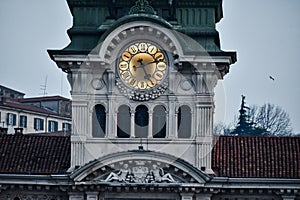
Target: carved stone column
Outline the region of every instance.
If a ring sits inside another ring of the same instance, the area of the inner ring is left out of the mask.
[[[178,115],[179,111],[177,110],[175,110],[175,115],[174,119],[175,117],[174,130],[174,134],[175,138],[178,138]]]
[[[153,138],[153,118],[152,120],[153,115],[153,111],[151,110],[148,111],[149,116],[148,125],[148,138]]]
[[[167,132],[169,133],[168,138],[176,138],[176,136],[177,128],[175,124],[177,119],[175,117],[176,103],[175,105],[176,99],[176,97],[174,96],[169,96],[169,103],[168,116],[167,120],[168,118],[168,127]]]
[[[131,119],[130,130],[130,137],[135,138],[135,111],[133,110],[130,111],[131,115]]]
[[[116,139],[118,136],[118,130],[117,132],[118,128],[118,111],[115,111],[114,114],[114,121],[115,119],[114,128],[114,135]]]
[[[170,133],[168,132],[169,128],[169,112],[168,111],[164,112],[166,113],[166,120],[165,118],[166,122],[166,138],[170,138]]]
[[[114,98],[111,96],[109,96],[108,99],[108,124],[107,122],[108,128],[108,136],[109,138],[113,138],[114,136],[114,123],[115,125],[114,116]]]

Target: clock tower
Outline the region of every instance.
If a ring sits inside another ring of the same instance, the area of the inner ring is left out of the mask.
[[[63,50],[49,50],[50,57],[57,63],[58,67],[68,74],[68,79],[71,86],[73,123],[71,142],[71,171],[75,181],[97,181],[101,183],[204,183],[213,172],[211,168],[211,152],[213,142],[214,87],[229,71],[230,65],[236,62],[236,53],[221,51],[220,46],[219,35],[214,26],[222,17],[222,0],[173,0],[151,1],[143,0],[85,1],[67,0],[73,17],[73,27],[67,31],[72,42]],[[156,168],[163,169],[168,176],[152,174],[152,179],[147,178],[150,171],[154,172]],[[131,171],[123,176],[119,175],[122,170]]]

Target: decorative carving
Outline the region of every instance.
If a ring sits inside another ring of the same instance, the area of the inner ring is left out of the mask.
[[[152,91],[151,92],[141,91],[134,91],[131,89],[123,85],[119,77],[116,77],[116,85],[119,89],[119,90],[123,95],[127,97],[131,100],[140,101],[144,101],[153,100],[159,97],[163,94],[164,94],[168,87],[168,81],[166,80],[158,87]]]
[[[166,173],[163,169],[164,168],[159,168],[157,164],[153,164],[151,168],[147,166],[145,166],[145,162],[141,161],[135,161],[136,165],[131,167],[130,168],[128,164],[124,164],[121,169],[117,172],[111,172],[104,181],[105,182],[117,182],[138,183],[173,183],[177,182],[175,180],[170,173]]]
[[[143,13],[156,15],[156,13],[154,9],[150,6],[148,1],[146,0],[137,0],[134,6],[130,8],[129,14],[139,14]]]
[[[92,87],[96,90],[101,90],[104,86],[103,80],[100,78],[96,78],[92,80],[91,83]]]
[[[192,84],[190,80],[184,79],[182,81],[181,79],[180,85],[181,89],[185,91],[187,91],[191,89],[192,89]]]

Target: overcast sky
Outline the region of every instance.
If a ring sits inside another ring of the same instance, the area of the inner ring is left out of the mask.
[[[231,66],[230,72],[223,81],[219,82],[216,92],[217,98],[216,120],[228,123],[232,122],[239,109],[242,94],[246,96],[246,103],[260,105],[269,102],[280,106],[290,114],[294,131],[300,134],[300,108],[298,104],[300,96],[300,86],[299,81],[300,65],[298,61],[300,57],[300,0],[224,0],[223,5],[224,17],[217,26],[220,36],[222,49],[228,51],[237,51],[238,62]],[[25,93],[27,97],[42,95],[41,85],[44,85],[47,76],[47,95],[59,95],[70,97],[69,92],[70,88],[65,76],[48,56],[47,49],[62,49],[70,42],[66,32],[72,25],[72,17],[64,0],[0,0],[0,7],[0,57],[1,61],[0,84]],[[274,81],[268,77],[274,77]]]

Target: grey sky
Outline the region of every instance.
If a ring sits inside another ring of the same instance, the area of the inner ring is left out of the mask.
[[[298,60],[300,56],[300,0],[223,0],[224,17],[216,27],[220,34],[222,49],[236,51],[238,56],[238,62],[232,66],[230,72],[223,81],[218,84],[216,110],[216,120],[225,120],[226,123],[232,122],[235,115],[238,111],[241,99],[241,94],[246,95],[246,104],[256,104],[261,105],[266,102],[273,103],[282,107],[289,113],[292,120],[292,124],[296,132],[300,133],[300,108],[298,104],[300,96],[300,87],[298,81],[300,70]],[[0,0],[0,42],[1,46],[0,51],[1,64],[0,80],[1,84],[26,93],[27,97],[41,95],[40,85],[44,84],[46,76],[48,77],[47,88],[48,95],[62,95],[70,98],[70,89],[65,76],[50,59],[46,51],[48,49],[60,49],[66,46],[69,42],[66,30],[72,26],[72,19],[65,0]],[[275,81],[269,79],[270,75],[274,77]]]

